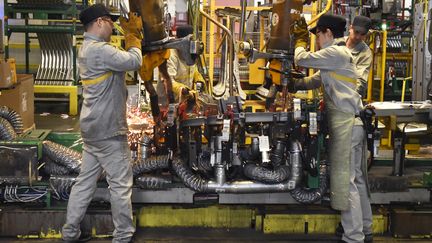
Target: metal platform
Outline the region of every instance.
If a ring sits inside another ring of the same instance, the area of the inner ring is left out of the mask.
[[[203,195],[197,194],[193,191],[187,188],[171,188],[163,190],[145,190],[137,188],[134,188],[132,194],[132,203],[159,203],[182,204],[189,204],[208,201],[220,204],[289,204],[299,204],[291,196],[289,193],[259,193],[237,194],[213,194]],[[396,202],[407,203],[426,203],[431,202],[431,193],[429,189],[425,188],[411,188],[406,191],[400,192],[375,192],[371,193],[371,204],[388,204]],[[109,201],[109,193],[108,188],[97,188],[94,198],[95,201]]]

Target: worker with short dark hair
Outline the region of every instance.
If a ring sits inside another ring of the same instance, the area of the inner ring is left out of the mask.
[[[371,21],[368,17],[362,16],[356,16],[350,26],[349,30],[349,34],[346,38],[346,43],[351,52],[355,66],[360,75],[357,81],[357,90],[360,95],[362,95],[362,98],[366,98],[368,85],[367,84],[372,61],[372,53],[369,47],[365,42],[368,32],[372,25]]]
[[[106,173],[106,179],[109,186],[112,217],[115,229],[113,233],[113,242],[129,242],[135,231],[132,215],[131,192],[133,178],[130,160],[130,152],[127,139],[126,104],[128,94],[125,82],[125,71],[139,70],[142,60],[141,47],[142,33],[142,20],[136,14],[130,13],[128,21],[121,17],[120,23],[125,32],[125,52],[109,44],[113,28],[113,22],[117,20],[117,16],[112,16],[103,4],[95,4],[83,10],[80,14],[80,21],[85,26],[84,41],[78,55],[79,71],[83,89],[83,103],[80,116],[80,125],[83,142],[83,159],[80,172],[72,189],[68,202],[66,222],[62,230],[62,238],[67,242],[86,240],[80,231],[80,224],[91,201],[97,187],[97,181],[104,170]]]

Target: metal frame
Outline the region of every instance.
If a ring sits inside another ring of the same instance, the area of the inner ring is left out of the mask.
[[[52,85],[34,85],[34,93],[48,93],[61,94],[65,94],[63,93],[69,94],[69,114],[72,115],[77,115],[78,113],[78,86],[72,86]]]
[[[414,28],[413,41],[413,69],[412,67],[413,73],[412,96],[412,100],[426,100],[430,94],[427,93],[432,91],[430,87],[432,78],[431,75],[431,68],[432,58],[429,41],[430,31],[431,27],[429,17],[427,17],[431,8],[431,3],[427,1],[428,5],[426,10],[422,1],[421,3],[415,4],[414,13],[414,23],[413,30]]]
[[[25,25],[9,25],[8,21],[8,17],[5,17],[5,22],[4,24],[6,40],[5,47],[5,57],[9,58],[9,49],[8,40],[13,33],[25,33],[25,42],[24,46],[25,52],[25,72],[29,74],[29,62],[30,42],[29,33],[65,33],[71,35],[72,51],[72,56],[70,61],[72,62],[72,76],[71,85],[35,85],[34,88],[35,93],[64,93],[69,94],[69,115],[77,115],[78,111],[78,89],[77,85],[79,77],[77,71],[77,53],[76,38],[75,34],[77,29],[77,23],[78,13],[76,0],[72,0],[70,4],[51,6],[40,5],[40,8],[31,7],[15,3],[11,3],[7,0],[4,0],[5,16],[14,16],[19,13],[22,14],[25,19]],[[66,22],[69,24],[55,25],[31,25],[30,26],[28,16],[31,12],[33,15],[44,14],[42,15],[53,14],[60,14],[72,19],[56,20],[50,20],[46,19],[47,21]]]
[[[300,204],[291,197],[290,192],[276,193],[258,193],[236,194],[225,193],[213,194],[200,194],[195,192],[188,188],[182,187],[177,187],[160,190],[152,190],[136,188],[133,188],[132,193],[132,203],[167,203],[186,204],[202,201],[215,201],[219,204]],[[425,203],[430,202],[431,194],[430,190],[427,188],[411,188],[407,191],[401,192],[371,192],[371,204],[389,204],[395,202],[412,202]],[[95,198],[98,200],[104,200],[109,201],[109,188],[98,188],[95,193]]]
[[[9,49],[8,40],[13,32],[21,33],[25,33],[25,51],[26,69],[26,73],[29,73],[29,62],[30,42],[29,33],[36,33],[40,32],[53,33],[71,33],[74,40],[75,36],[78,13],[76,0],[72,0],[70,5],[56,6],[56,9],[44,9],[26,8],[18,4],[11,3],[7,0],[4,0],[4,12],[5,16],[13,15],[13,16],[19,13],[26,15],[30,13],[37,14],[61,14],[72,18],[71,25],[61,25],[57,26],[41,25],[29,25],[28,18],[25,18],[25,25],[8,25],[8,17],[5,17],[4,30],[5,28],[5,35],[7,40],[5,44],[5,57],[9,58]],[[77,52],[75,41],[73,41],[73,72],[75,84],[76,84],[77,80],[76,58]]]

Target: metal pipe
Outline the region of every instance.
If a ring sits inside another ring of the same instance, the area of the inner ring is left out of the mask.
[[[138,143],[138,158],[143,160],[149,157],[151,153],[151,145],[152,141],[150,137],[146,135],[143,135],[140,139]]]
[[[406,83],[409,79],[411,82],[412,78],[413,77],[406,77],[408,78],[404,78],[403,82],[402,91],[401,98],[401,102],[404,102],[405,96],[406,87]]]
[[[308,26],[316,22],[319,18],[330,10],[332,5],[332,0],[327,0],[326,8],[320,13],[311,19],[307,24]]]
[[[242,0],[240,1],[241,7],[241,13],[240,26],[240,30],[239,41],[245,41],[245,24],[246,14],[247,2],[246,0]]]
[[[381,71],[380,90],[380,100],[381,102],[384,101],[384,89],[386,69],[386,60],[387,36],[387,31],[385,28],[383,31],[383,38],[381,42],[382,43],[382,47],[381,66]]]
[[[215,165],[215,173],[216,183],[221,186],[226,182],[226,180],[225,167],[221,164],[217,164],[219,165]]]
[[[226,27],[213,18],[200,8],[200,10],[199,10],[202,15],[208,19],[213,23],[219,27],[224,31],[227,33],[227,37],[229,41],[230,45],[229,46],[229,78],[228,76],[229,82],[229,89],[230,96],[234,96],[233,91],[234,91],[233,86],[233,72],[234,64],[233,66],[234,58],[234,41],[233,36],[230,30]]]
[[[371,103],[373,98],[372,97],[372,89],[374,80],[374,76],[373,72],[369,72],[368,81],[367,96],[366,101],[367,99],[367,103]],[[376,37],[379,32],[375,31],[372,31],[371,36],[371,42],[369,46],[371,48],[372,52],[373,53],[377,53],[375,52],[376,48]],[[376,60],[375,55],[373,55],[372,60],[371,67],[374,67],[375,61]]]
[[[289,183],[267,184],[257,182],[247,181],[239,181],[231,182],[220,185],[213,181],[209,181],[206,188],[206,192],[229,193],[247,193],[270,192],[285,192],[295,189]]]

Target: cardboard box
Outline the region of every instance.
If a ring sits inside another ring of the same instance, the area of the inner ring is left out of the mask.
[[[21,115],[23,122],[24,130],[29,128],[34,125],[34,84],[33,75],[29,74],[18,74],[17,77],[18,82],[14,88],[7,90],[2,90],[0,96],[0,105],[9,107],[9,108],[14,110]]]

